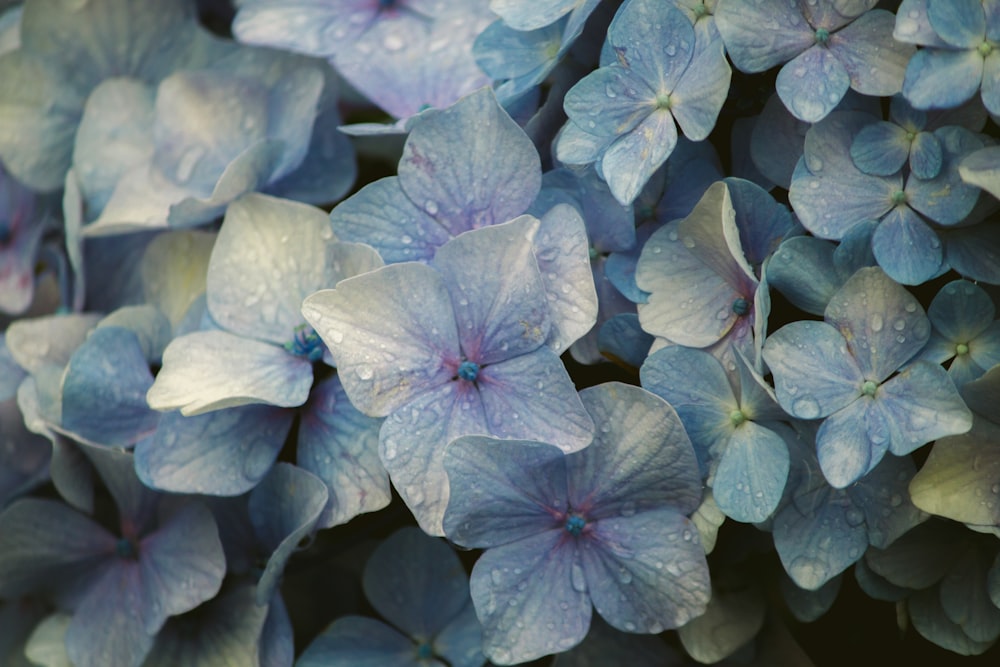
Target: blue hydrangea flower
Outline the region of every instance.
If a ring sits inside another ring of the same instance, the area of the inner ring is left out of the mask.
[[[745,2],[741,0],[719,0],[715,11],[716,23],[733,64],[743,72],[761,72],[782,63],[776,82],[777,92],[788,110],[798,119],[814,123],[826,117],[839,103],[849,88],[865,95],[888,96],[901,91],[905,65],[915,49],[911,46],[891,39],[895,18],[890,12],[873,8],[878,0],[841,3],[830,0],[790,4],[784,0],[763,0],[759,2]]]
[[[1000,363],[1000,321],[995,319],[996,313],[993,301],[981,287],[963,280],[956,280],[942,287],[932,301],[928,309],[928,316],[933,327],[930,339],[918,358],[937,363],[951,362],[948,368],[948,374],[958,388],[982,375],[987,370]]]
[[[643,387],[663,398],[677,411],[692,441],[703,477],[707,475],[717,505],[727,516],[742,522],[763,522],[773,513],[782,497],[789,468],[789,454],[783,438],[772,429],[773,422],[785,420],[786,414],[778,405],[771,390],[743,359],[737,358],[738,374],[733,381],[719,362],[707,352],[681,346],[671,346],[652,353],[642,365],[640,376]]]
[[[878,268],[862,268],[844,284],[828,304],[823,322],[796,321],[771,334],[765,343],[762,356],[773,374],[777,399],[786,412],[799,419],[824,419],[816,436],[818,459],[825,478],[836,488],[844,488],[868,474],[888,451],[900,457],[939,437],[965,432],[972,426],[972,416],[943,367],[919,360],[899,370],[923,348],[930,335],[930,323],[916,299]]]
[[[380,3],[369,0],[325,0],[319,1],[253,0],[241,3],[233,25],[233,33],[241,42],[286,49],[308,55],[326,57],[347,81],[370,100],[396,118],[405,120],[428,107],[443,108],[465,95],[489,83],[488,77],[478,68],[472,55],[472,46],[475,39],[495,17],[483,3],[458,0],[389,0]]]
[[[927,123],[927,114],[912,108],[901,96],[895,96],[890,105],[890,121],[880,121],[864,127],[855,137],[850,150],[855,165],[863,172],[874,175],[890,176],[900,171],[907,161],[912,175],[922,179],[933,179],[940,172],[942,161],[942,145],[933,132],[923,131]]]
[[[878,120],[862,112],[836,112],[811,128],[806,136],[805,153],[790,185],[789,200],[804,227],[821,238],[840,240],[857,224],[871,220],[879,221],[871,240],[873,253],[879,265],[895,280],[904,284],[919,284],[945,271],[952,256],[951,241],[955,227],[968,231],[967,219],[979,196],[979,189],[961,182],[957,164],[964,155],[983,146],[983,138],[960,126],[949,126],[933,131],[942,148],[942,166],[936,178],[927,180],[897,172],[889,176],[868,175],[856,166],[850,149],[859,134]],[[960,252],[954,264],[957,271],[965,268]]]
[[[90,457],[119,508],[119,536],[110,532],[98,522],[52,499],[26,498],[9,505],[0,515],[0,594],[9,598],[36,591],[52,592],[62,609],[73,612],[64,639],[68,658],[80,667],[115,665],[138,667],[152,646],[155,636],[169,617],[190,610],[218,593],[225,570],[225,558],[212,515],[205,507],[191,502],[172,508],[159,496],[142,486],[134,474],[130,454],[108,449],[89,450]]]
[[[616,198],[623,204],[632,203],[652,175],[670,155],[677,142],[677,122],[687,137],[695,141],[704,139],[712,130],[728,90],[731,73],[718,32],[701,23],[694,27],[682,11],[667,3],[650,0],[628,0],[619,10],[608,31],[607,44],[600,68],[583,79],[567,93],[564,103],[569,122],[558,138],[556,152],[558,159],[567,164],[597,163],[598,171],[607,182]]]
[[[224,42],[213,37],[198,25],[193,3],[186,0],[153,0],[136,5],[126,0],[90,0],[86,2],[30,0],[25,3],[21,24],[21,47],[0,58],[0,111],[5,119],[0,132],[0,157],[9,171],[23,183],[42,192],[62,188],[71,162],[77,128],[90,92],[104,80],[120,77],[155,85],[176,70],[206,66],[225,52]]]
[[[308,297],[302,305],[303,315],[330,349],[350,401],[368,416],[387,416],[380,433],[380,456],[397,490],[427,532],[438,535],[449,491],[442,463],[446,443],[463,434],[485,434],[510,438],[543,437],[571,452],[591,441],[593,425],[576,395],[564,366],[548,343],[556,317],[550,309],[533,244],[540,222],[526,215],[505,224],[486,227],[459,235],[438,249],[430,265],[413,262],[391,264]]]
[[[794,463],[789,476],[787,498],[775,515],[772,526],[775,547],[786,571],[796,585],[807,590],[818,590],[865,555],[869,545],[883,550],[927,517],[909,501],[907,486],[915,473],[915,466],[910,459],[893,457],[883,460],[859,481],[844,488],[834,488],[817,469],[814,440],[815,430],[800,423],[797,437],[788,440]]]
[[[959,106],[980,91],[983,104],[993,114],[1000,114],[1000,88],[997,84],[1000,76],[1000,14],[993,0],[904,0],[899,9],[893,35],[896,40],[923,46],[908,63],[902,90],[904,96],[916,109],[947,108]]]
[[[477,615],[483,625],[484,652],[496,664],[513,664],[572,648],[586,636],[594,607],[611,626],[627,632],[655,634],[683,624],[704,611],[710,594],[707,565],[695,528],[688,518],[701,501],[701,486],[694,452],[675,412],[661,399],[635,386],[608,383],[582,391],[580,396],[599,429],[591,446],[567,456],[559,448],[539,442],[509,441],[470,435],[452,442],[445,455],[445,465],[453,491],[444,519],[445,535],[461,546],[486,549],[473,568],[470,584]]]
[[[415,528],[407,527],[399,530],[381,542],[369,558],[364,570],[362,581],[365,595],[373,607],[388,623],[360,616],[346,616],[335,621],[306,648],[296,665],[300,667],[353,667],[359,665],[392,665],[396,667],[422,667],[442,664],[442,659],[454,667],[480,667],[486,662],[482,652],[482,632],[469,596],[468,579],[456,553],[441,540],[431,538]]]

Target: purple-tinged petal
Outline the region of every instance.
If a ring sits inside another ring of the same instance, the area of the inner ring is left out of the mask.
[[[213,249],[206,277],[208,307],[214,320],[222,327],[238,335],[282,345],[293,339],[296,327],[304,322],[300,311],[303,298],[319,289],[334,286],[324,284],[327,246],[334,236],[327,215],[319,209],[303,204],[254,193],[243,196],[229,206]]]
[[[891,426],[884,414],[869,396],[860,396],[855,401],[827,417],[820,426],[816,438],[817,455],[824,477],[835,488],[845,488],[863,477],[881,461],[889,446]]]
[[[541,223],[535,237],[535,257],[548,300],[551,317],[551,327],[545,344],[559,354],[594,327],[598,314],[598,297],[594,284],[586,227],[583,219],[573,206],[566,204],[557,204],[541,217]]]
[[[814,44],[815,39],[814,32],[806,21],[797,7],[791,7],[782,0],[765,0],[755,3],[749,3],[738,0],[720,0],[715,11],[716,23],[725,43],[726,48],[736,67],[745,72],[761,72],[793,58]]]
[[[905,205],[900,205],[893,208],[877,225],[871,239],[871,248],[874,256],[879,265],[894,281],[906,285],[918,285],[940,274],[942,270],[943,254],[942,243],[936,232],[912,209]]]
[[[580,396],[597,426],[593,444],[567,458],[570,505],[595,519],[632,516],[637,512],[665,508],[687,515],[696,510],[701,501],[702,487],[694,450],[675,411],[661,398],[643,389],[615,382],[602,384],[582,391]]]
[[[839,112],[813,126],[806,135],[803,171],[793,176],[789,192],[789,200],[802,225],[819,237],[839,240],[854,226],[868,219],[878,219],[892,208],[892,195],[902,188],[902,176],[881,177],[865,174],[854,165],[849,152],[854,138],[861,129],[877,120],[871,115],[861,112]]]
[[[782,67],[776,80],[776,91],[788,110],[796,117],[803,121],[815,123],[824,118],[837,106],[850,86],[851,81],[845,67],[830,50],[820,45],[815,45],[797,56]]]
[[[568,649],[582,641],[590,624],[592,609],[583,569],[579,561],[579,545],[567,532],[561,529],[542,532],[486,551],[474,565],[470,581],[471,595],[483,629],[483,651],[495,664],[504,665],[523,662]]]
[[[62,428],[85,440],[107,446],[126,447],[153,433],[161,417],[146,404],[146,394],[154,380],[134,332],[118,327],[102,327],[95,330],[74,354],[66,369],[62,383]]]
[[[921,305],[910,293],[877,268],[864,268],[855,273],[833,297],[825,312],[825,319],[846,338],[847,345],[866,380],[881,382],[919,352],[930,336],[930,323]]]
[[[345,523],[359,514],[375,511],[386,507],[392,499],[388,477],[378,455],[379,420],[364,415],[351,404],[338,376],[335,375],[314,385],[307,402],[300,413],[297,453],[297,464],[316,475],[325,482],[329,491],[329,501],[317,525],[324,528]]]
[[[305,403],[313,379],[311,363],[306,359],[292,355],[284,349],[270,344],[237,336],[223,331],[199,331],[174,339],[164,350],[162,367],[146,396],[151,408],[158,410],[180,409],[186,417],[214,410],[248,404],[261,403],[285,407],[295,407]]]
[[[965,433],[972,427],[972,413],[965,404],[945,370],[938,365],[923,361],[919,361],[912,364],[878,388],[876,402],[896,427],[890,431],[892,439],[889,445],[891,453],[902,456],[937,438]]]
[[[362,582],[366,598],[384,619],[416,640],[429,641],[438,635],[463,609],[469,601],[468,580],[460,560],[445,541],[428,536],[415,527],[404,527],[383,540],[370,556],[364,570]]]
[[[901,92],[906,66],[915,51],[915,47],[891,39],[896,17],[888,11],[875,9],[860,16],[842,30],[830,35],[828,49],[843,65],[850,79],[851,88],[865,95],[878,96],[889,96]]]
[[[697,530],[691,521],[673,509],[664,508],[628,516],[608,518],[595,522],[592,532],[580,538],[582,565],[590,597],[598,613],[612,626],[622,631],[657,634],[668,628],[677,628],[703,613],[711,595],[708,569],[703,548],[697,538]]]
[[[357,193],[339,204],[331,213],[330,220],[337,237],[342,240],[369,244],[376,248],[387,264],[413,260],[426,261],[432,259],[437,249],[452,238],[452,233],[410,200],[402,190],[397,177],[388,177],[368,184]]]
[[[394,486],[421,526],[428,534],[443,535],[441,522],[450,496],[443,461],[448,443],[460,436],[474,434],[488,434],[489,430],[479,395],[472,383],[462,380],[456,380],[428,390],[390,414],[380,429],[380,456]]]
[[[790,464],[788,449],[783,439],[774,432],[751,421],[745,421],[734,430],[716,468],[712,485],[717,504],[726,515],[737,521],[755,523],[764,521],[773,513],[781,499],[787,479]]]
[[[247,508],[257,541],[264,553],[268,554],[268,560],[257,585],[256,602],[261,605],[267,605],[274,596],[287,562],[302,541],[313,533],[322,512],[327,503],[328,492],[324,483],[309,472],[285,462],[278,462],[250,493]]]
[[[910,60],[907,68],[902,91],[908,102],[917,109],[949,108],[958,106],[970,99],[978,90],[983,79],[984,60],[976,50],[958,51],[931,49],[920,49]]]
[[[306,298],[302,306],[303,315],[333,354],[344,387],[356,408],[371,416],[384,416],[422,394],[450,380],[461,357],[454,313],[446,283],[439,272],[425,265],[408,262],[386,266],[372,272],[344,280],[333,290],[323,290]]]
[[[853,402],[860,394],[860,387],[864,380],[863,374],[848,350],[847,342],[842,334],[825,322],[799,321],[787,325],[770,335],[764,345],[763,357],[774,377],[777,398],[782,407],[790,414],[800,419],[815,419],[827,416]]]
[[[378,620],[357,616],[345,616],[338,619],[321,633],[306,649],[296,663],[297,667],[418,667],[418,662],[415,642],[395,629]]]
[[[890,176],[898,173],[908,159],[911,148],[911,142],[907,135],[907,131],[895,123],[884,121],[878,121],[861,129],[855,136],[850,148],[850,153],[855,166],[865,173],[880,176]]]
[[[443,523],[447,537],[463,547],[488,548],[517,541],[548,530],[562,529],[558,519],[567,511],[566,458],[556,447],[539,442],[502,440],[481,436],[464,436],[453,441],[445,451],[444,464],[452,491]]]
[[[541,173],[538,155],[530,139],[498,104],[491,90],[483,89],[464,98],[450,108],[423,114],[407,140],[399,165],[399,183],[410,200],[455,235],[471,229],[502,223],[523,213],[536,197],[541,185]]]
[[[943,41],[955,49],[975,49],[983,42],[986,34],[986,17],[981,0],[927,0],[927,16],[930,26]]]
[[[178,493],[195,493],[230,496],[242,494],[256,486],[272,466],[287,436],[294,415],[294,411],[263,405],[249,405],[220,410],[193,417],[185,417],[178,413],[164,414],[154,438],[137,443],[135,454],[135,469],[141,480],[152,488]]]
[[[599,163],[599,170],[617,200],[624,205],[632,203],[653,174],[669,156],[677,142],[677,129],[673,117],[667,109],[655,109],[633,129],[606,148]]]
[[[476,382],[490,434],[496,437],[534,439],[553,444],[568,453],[587,446],[593,436],[593,423],[578,396],[571,380],[558,356],[546,347],[482,368]]]
[[[695,48],[689,65],[670,94],[671,105],[670,109],[677,123],[686,137],[695,141],[706,139],[714,128],[720,111],[726,99],[731,78],[731,69],[725,57],[725,47],[718,31],[708,27],[709,23],[701,22],[696,27]]]
[[[60,502],[45,499],[25,498],[8,505],[0,515],[0,592],[8,599],[15,599],[25,594],[48,590],[61,595],[79,594],[81,585],[86,586],[94,575],[103,567],[102,562],[115,551],[115,540],[102,526]]]
[[[432,263],[441,275],[450,295],[458,327],[458,336],[465,358],[480,365],[493,363],[535,350],[547,340],[551,325],[544,285],[534,253],[533,242],[541,222],[530,216],[522,216],[507,223],[475,230],[458,237],[439,249]]]

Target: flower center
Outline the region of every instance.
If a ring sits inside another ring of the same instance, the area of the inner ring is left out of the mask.
[[[589,246],[588,250],[589,254],[590,261],[596,260],[600,256],[600,252],[593,246]]]
[[[877,383],[870,380],[866,380],[863,384],[861,388],[862,394],[867,396],[874,397],[878,387]]]
[[[116,548],[116,552],[119,557],[123,559],[129,559],[134,560],[138,556],[136,546],[129,538],[122,537],[117,541]]]
[[[284,348],[290,353],[296,356],[308,359],[311,363],[319,361],[323,358],[324,350],[324,345],[321,339],[309,325],[304,324],[296,327],[294,336],[292,340],[284,344]]]
[[[829,39],[830,35],[829,31],[822,28],[820,28],[815,31],[815,39],[816,43],[822,45],[826,45]]]
[[[671,97],[669,93],[658,93],[655,99],[655,102],[657,109],[662,109],[669,110],[671,107]]]
[[[474,382],[477,378],[480,370],[480,366],[477,363],[466,360],[459,365],[457,372],[457,376],[463,380]]]
[[[992,53],[993,49],[993,45],[987,41],[985,41],[979,45],[977,49],[980,55],[984,58],[988,57]]]
[[[731,412],[729,416],[732,423],[734,427],[737,427],[744,423],[747,419],[746,415],[739,409],[738,409]]]
[[[735,300],[732,305],[732,311],[738,316],[744,316],[748,314],[750,310],[750,303],[744,298],[740,297]]]
[[[892,195],[891,200],[894,205],[899,205],[907,202],[907,194],[902,190],[896,190]]]
[[[701,2],[692,9],[697,19],[705,16],[710,14],[709,9],[705,6],[704,2]]]
[[[967,354],[969,350],[968,344],[964,343],[958,343],[955,348],[956,354],[961,356]]]
[[[565,528],[572,536],[579,536],[582,532],[587,522],[582,516],[575,514],[570,514],[567,519],[565,526]]]
[[[416,652],[416,656],[418,660],[427,660],[433,657],[433,649],[430,643],[426,642],[423,642],[417,645]]]

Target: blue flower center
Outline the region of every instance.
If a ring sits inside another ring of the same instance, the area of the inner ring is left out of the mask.
[[[457,372],[458,377],[469,382],[474,382],[477,378],[480,370],[480,366],[474,362],[466,360],[459,365]]]
[[[876,382],[870,380],[866,380],[863,384],[861,388],[862,394],[868,396],[873,397],[876,393],[878,386]]]
[[[416,651],[416,656],[418,660],[426,660],[432,658],[434,654],[433,649],[430,643],[426,642],[422,642],[417,646]]]
[[[820,28],[815,31],[815,40],[817,44],[824,45],[828,42],[830,35],[829,31],[822,28]]]
[[[311,362],[316,362],[322,360],[325,348],[321,339],[310,326],[303,324],[296,328],[294,336],[292,340],[284,344],[284,348],[293,355],[307,359]]]
[[[748,314],[750,310],[750,304],[747,299],[740,297],[735,300],[732,305],[732,311],[738,316],[744,316]]]
[[[969,349],[968,344],[964,343],[958,343],[955,348],[956,354],[960,356],[968,353]]]
[[[571,514],[567,519],[565,526],[565,528],[572,536],[579,536],[582,532],[587,522],[583,517],[576,514]]]
[[[130,539],[124,537],[119,539],[116,545],[116,552],[119,557],[125,559],[134,559],[138,556],[136,546]]]

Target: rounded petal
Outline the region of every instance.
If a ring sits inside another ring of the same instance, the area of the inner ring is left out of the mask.
[[[850,86],[850,78],[845,67],[830,50],[817,45],[808,49],[786,64],[779,72],[776,82],[776,90],[786,107],[796,118],[808,122],[815,123],[824,118],[837,106]]]

